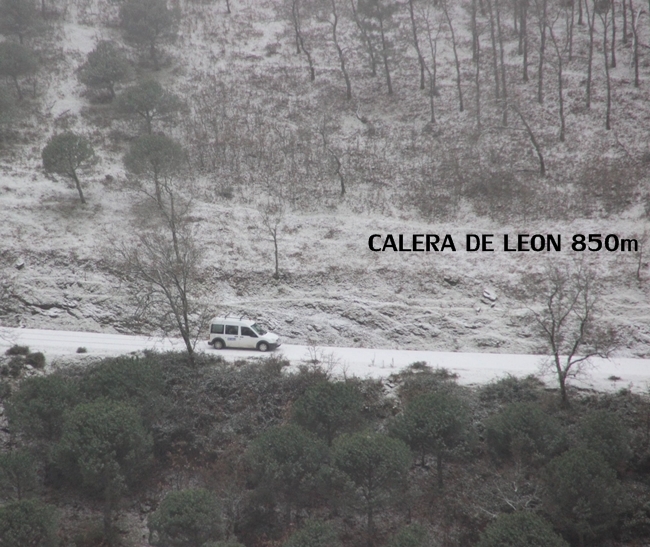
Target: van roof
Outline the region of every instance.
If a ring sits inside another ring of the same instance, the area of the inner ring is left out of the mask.
[[[233,317],[214,317],[211,321],[211,323],[225,323],[241,325],[248,326],[255,324],[255,321],[249,319]]]

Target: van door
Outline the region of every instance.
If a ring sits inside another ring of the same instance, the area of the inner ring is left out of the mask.
[[[225,325],[225,338],[226,346],[236,348],[243,347],[241,345],[239,333],[239,327],[235,325]]]
[[[242,347],[251,349],[255,349],[258,341],[258,336],[252,329],[248,327],[243,326],[239,328],[241,333],[240,340]]]

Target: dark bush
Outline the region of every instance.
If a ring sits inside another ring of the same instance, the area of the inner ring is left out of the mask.
[[[33,353],[29,353],[25,359],[25,363],[32,366],[37,369],[44,369],[46,362],[45,355],[41,352],[37,352]]]
[[[386,547],[429,547],[431,544],[431,539],[427,531],[423,526],[415,523],[402,527],[389,541]]]
[[[6,350],[5,354],[10,356],[21,355],[25,356],[29,354],[29,346],[13,345],[12,347],[7,350]]]
[[[0,539],[2,547],[55,547],[57,543],[56,531],[57,525],[55,511],[53,507],[41,503],[35,500],[23,500],[0,507]]]
[[[618,523],[618,518],[622,510],[623,492],[616,478],[616,473],[599,453],[585,448],[576,448],[568,451],[552,460],[548,465],[544,476],[545,486],[544,505],[555,527],[568,534],[581,545],[594,538],[604,539]]]
[[[202,546],[212,540],[219,540],[222,536],[221,509],[217,496],[208,490],[202,489],[191,489],[168,493],[157,509],[149,518],[148,525],[150,532],[150,541],[154,546],[167,547],[191,547]]]
[[[529,402],[538,400],[544,386],[543,382],[533,375],[530,375],[524,378],[519,378],[509,374],[507,376],[491,382],[479,389],[479,396],[482,401],[496,401],[502,403]]]
[[[525,465],[538,463],[559,453],[565,445],[564,435],[560,425],[554,418],[546,413],[537,403],[511,403],[500,412],[492,416],[486,421],[487,439],[488,448],[494,457],[501,460],[507,460],[512,459]]]
[[[477,547],[569,547],[569,544],[553,531],[552,526],[539,516],[529,512],[519,512],[499,515],[497,519],[489,525],[483,533]]]
[[[352,430],[359,427],[362,421],[363,398],[353,385],[343,382],[333,382],[325,381],[309,387],[301,397],[293,405],[293,420],[299,425],[317,435],[331,445],[333,440],[339,433]]]
[[[22,372],[26,363],[25,358],[21,355],[15,355],[11,357],[8,363],[8,371],[11,376],[15,378],[18,378]]]
[[[19,389],[13,394],[7,405],[7,409],[10,425],[18,431],[21,431],[30,437],[35,439],[51,441],[57,439],[60,434],[63,421],[64,412],[79,401],[79,392],[76,383],[72,380],[55,373],[48,376],[39,376],[26,379],[20,385]]]
[[[600,410],[589,413],[580,421],[578,429],[578,438],[584,446],[602,455],[609,465],[616,469],[621,469],[631,456],[630,443],[630,434],[627,428],[620,418],[611,411]]]
[[[335,530],[330,524],[321,521],[313,520],[307,520],[301,529],[294,533],[283,545],[283,547],[340,547],[341,543]]]

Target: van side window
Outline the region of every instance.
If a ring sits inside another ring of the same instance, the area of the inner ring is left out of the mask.
[[[252,329],[242,326],[241,329],[241,334],[242,336],[246,336],[256,338],[257,336]]]
[[[222,324],[212,324],[211,327],[211,333],[219,334],[223,334],[224,332],[224,325]]]
[[[225,330],[225,334],[228,335],[238,335],[238,326],[228,325],[226,325]]]

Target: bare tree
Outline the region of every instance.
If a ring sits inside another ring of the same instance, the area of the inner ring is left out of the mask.
[[[398,6],[390,0],[359,0],[357,7],[357,14],[361,14],[366,17],[362,21],[362,25],[366,27],[366,31],[370,37],[374,33],[379,33],[379,40],[381,44],[381,56],[383,61],[388,94],[392,96],[393,92],[389,61],[390,53],[391,49],[387,33],[392,23],[392,17],[396,11]]]
[[[438,24],[437,30],[434,37],[429,9],[421,14],[426,25],[427,36],[431,58],[431,68],[425,64],[425,67],[429,77],[429,89],[430,111],[430,123],[433,124],[436,122],[435,113],[435,98],[439,96],[439,92],[437,86],[437,44],[438,38],[442,29],[442,23]]]
[[[200,277],[200,266],[202,259],[202,251],[188,225],[177,223],[172,235],[169,226],[161,226],[138,233],[133,241],[117,246],[118,258],[126,274],[132,282],[132,294],[137,304],[137,315],[141,317],[149,316],[167,334],[174,332],[181,335],[189,357],[193,362],[195,346],[206,322],[207,316],[205,309],[195,297]]]
[[[551,361],[547,367],[557,376],[562,403],[568,406],[567,380],[575,377],[582,372],[592,357],[608,358],[617,345],[616,335],[611,328],[602,328],[600,320],[595,274],[580,264],[569,272],[560,266],[549,265],[542,280],[533,287],[541,306],[530,312],[539,333],[550,353]]]
[[[187,190],[187,168],[182,147],[164,136],[148,135],[137,141],[125,158],[126,167],[136,178],[136,188],[145,198],[145,204],[151,207],[147,216],[148,226],[138,229],[133,241],[115,244],[119,262],[132,282],[131,293],[137,305],[136,316],[149,317],[167,334],[174,332],[181,335],[189,357],[193,363],[195,345],[207,319],[205,309],[196,298],[200,277],[200,267],[203,255],[202,249],[197,242],[188,220],[192,200],[182,194],[180,185]],[[141,182],[140,177],[152,182],[153,189]]]
[[[301,0],[290,0],[290,5],[291,21],[294,29],[296,44],[296,54],[300,54],[301,50],[307,58],[309,67],[310,81],[315,81],[315,70],[312,56],[310,51],[305,44],[304,33],[302,29],[300,9],[301,7]]]
[[[463,113],[464,109],[461,81],[461,76],[460,65],[457,48],[457,43],[454,30],[447,3],[447,0],[441,0],[441,5],[450,30],[456,70],[456,80],[459,103],[459,111]]]
[[[611,16],[612,32],[611,57],[611,67],[614,68],[616,67],[616,25],[615,4],[615,0],[610,0],[611,6],[612,18]]]
[[[522,64],[523,74],[523,81],[527,83],[529,79],[528,74],[528,33],[527,29],[528,9],[528,4],[529,0],[521,0],[520,11],[519,51],[523,56]]]
[[[495,82],[495,97],[497,101],[500,99],[500,82],[497,53],[497,42],[495,28],[495,20],[492,5],[492,0],[488,0],[486,1],[488,8],[491,43],[492,47],[492,55],[493,75]]]
[[[559,105],[560,129],[559,140],[564,143],[565,139],[565,124],[564,107],[563,84],[563,55],[567,48],[569,37],[567,36],[564,47],[561,48],[555,35],[554,30],[554,25],[557,19],[549,24],[549,33],[556,53],[558,70],[558,97]]]
[[[633,0],[630,0],[630,7],[633,36],[633,61],[635,78],[634,79],[634,86],[638,88],[640,86],[639,69],[639,32],[638,25],[640,17],[646,12],[642,10],[636,11],[634,10]]]
[[[276,280],[280,278],[279,267],[279,254],[278,245],[280,228],[284,221],[285,213],[284,205],[280,201],[276,200],[268,203],[259,209],[261,216],[262,226],[269,235],[274,245],[274,249],[275,271],[273,276]]]
[[[519,117],[521,121],[524,126],[528,136],[537,154],[540,166],[540,174],[542,177],[546,177],[546,169],[543,155],[541,147],[530,125],[526,119],[524,115],[520,109],[517,105],[512,104],[511,106],[515,112]]]
[[[418,58],[419,65],[420,71],[420,88],[422,91],[425,87],[425,61],[420,49],[419,44],[417,32],[417,27],[415,18],[414,5],[414,0],[408,0],[408,5],[411,23],[413,38],[414,45]]]
[[[352,93],[350,77],[347,69],[345,56],[343,50],[340,45],[337,32],[339,20],[339,13],[337,5],[338,1],[336,0],[329,0],[329,6],[332,18],[329,21],[332,28],[332,38],[338,55],[342,73],[343,74],[346,86],[346,99],[351,101]]]
[[[542,104],[544,99],[543,92],[543,74],[545,55],[546,40],[547,18],[548,0],[535,0],[535,5],[537,14],[537,18],[540,35],[539,60],[538,73],[538,86],[537,99],[540,104]]]
[[[499,46],[500,63],[502,87],[502,124],[504,127],[508,125],[508,102],[507,93],[506,70],[504,55],[504,44],[502,28],[501,24],[499,0],[495,0],[495,6],[497,26]]]
[[[370,61],[371,75],[376,77],[376,67],[377,63],[376,58],[376,51],[372,37],[368,31],[364,19],[362,19],[363,14],[358,11],[358,0],[350,0],[353,18],[361,36],[361,39],[368,53]]]
[[[608,46],[607,34],[608,30],[609,22],[608,18],[610,7],[613,9],[613,0],[605,0],[600,7],[598,14],[603,26],[603,46],[604,66],[606,78],[607,99],[606,100],[606,121],[605,125],[607,130],[611,130],[611,92],[611,82],[607,52]]]
[[[590,10],[589,3],[590,0],[585,0],[585,7],[589,31],[589,39],[587,72],[586,93],[586,106],[589,110],[591,106],[591,96],[592,74],[593,60],[594,38],[595,27],[596,5],[596,0],[592,0],[592,5]]]

